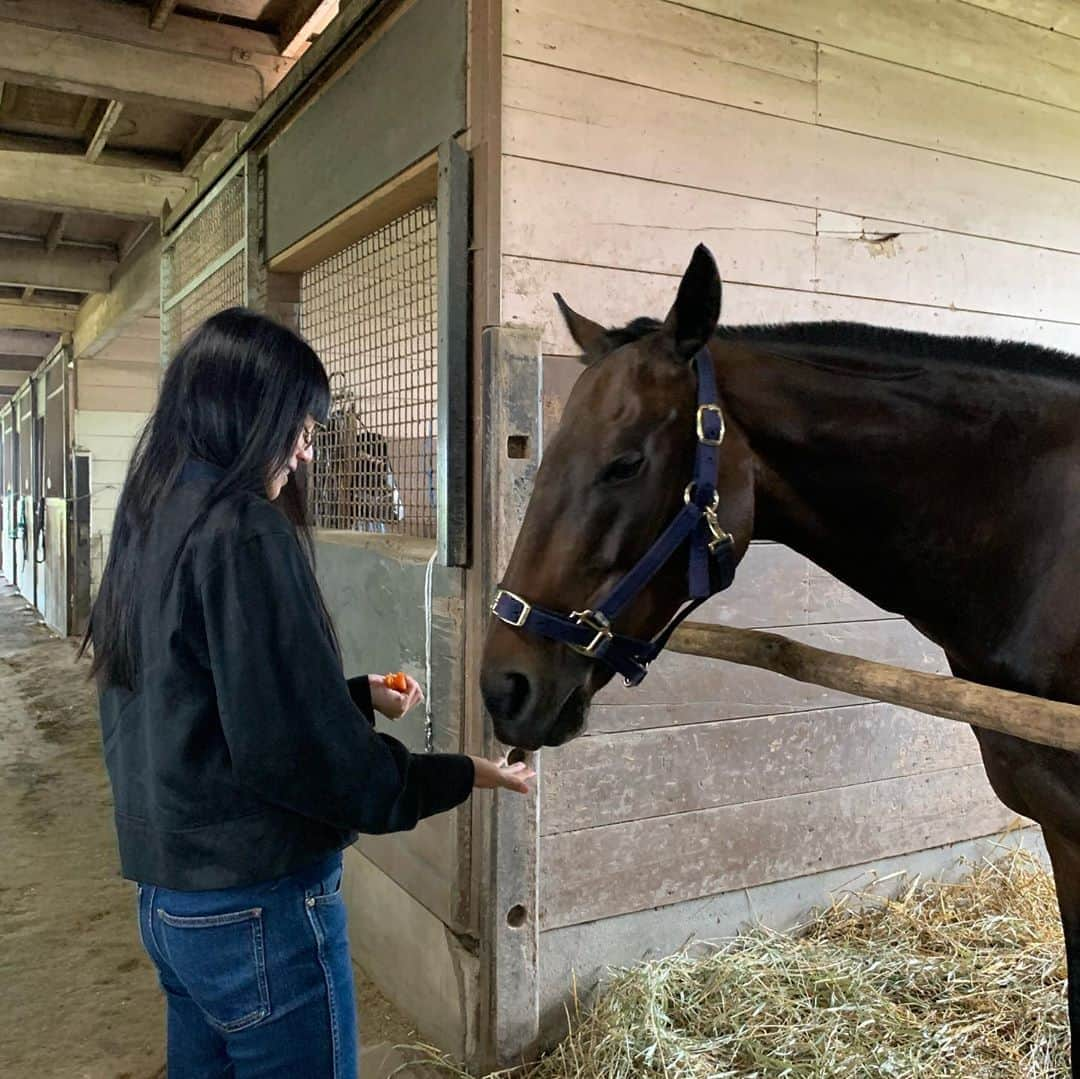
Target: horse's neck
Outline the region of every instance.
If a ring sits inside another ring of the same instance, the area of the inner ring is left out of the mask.
[[[942,606],[941,596],[1002,568],[994,563],[1008,558],[1007,529],[1025,530],[1023,497],[1039,438],[1031,423],[1039,407],[1018,376],[977,375],[954,368],[926,366],[908,377],[892,377],[886,360],[875,378],[873,364],[856,374],[759,352],[718,364],[726,405],[750,441],[756,464],[754,537],[775,539],[799,551],[876,603],[929,626],[937,640],[949,637],[949,622],[961,615]]]

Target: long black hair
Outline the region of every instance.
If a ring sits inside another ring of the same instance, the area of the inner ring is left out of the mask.
[[[327,374],[313,349],[298,334],[268,318],[244,308],[231,308],[211,317],[188,338],[164,372],[158,403],[137,443],[118,504],[107,561],[80,655],[93,644],[92,674],[104,685],[134,688],[137,669],[139,566],[155,511],[176,484],[185,463],[196,458],[223,470],[177,551],[173,571],[185,543],[217,503],[231,494],[246,491],[265,496],[269,477],[286,466],[308,415],[324,423],[331,403]],[[276,500],[280,509],[295,525],[310,558],[313,551],[302,467]]]

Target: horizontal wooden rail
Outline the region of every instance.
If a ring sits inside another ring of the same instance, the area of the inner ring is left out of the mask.
[[[670,651],[718,659],[769,670],[796,680],[906,707],[917,711],[994,730],[1034,742],[1080,752],[1080,706],[987,686],[949,676],[924,673],[813,647],[773,633],[688,622],[677,630],[667,646]]]

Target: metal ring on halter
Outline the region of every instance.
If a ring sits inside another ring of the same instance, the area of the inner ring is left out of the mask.
[[[691,481],[686,487],[684,491],[684,503],[688,505],[693,501],[693,491],[696,486],[696,481]],[[718,492],[714,490],[711,502],[709,506],[703,508],[703,511],[715,513],[719,506],[719,496]]]

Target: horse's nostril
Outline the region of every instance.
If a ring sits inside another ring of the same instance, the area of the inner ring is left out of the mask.
[[[528,678],[524,673],[513,671],[506,671],[486,677],[483,681],[482,687],[485,703],[493,718],[504,721],[512,720],[523,711],[531,693],[531,686]]]

